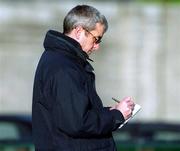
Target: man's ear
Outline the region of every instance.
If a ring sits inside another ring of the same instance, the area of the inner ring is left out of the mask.
[[[79,42],[83,29],[81,26],[77,26],[75,29],[75,37]]]

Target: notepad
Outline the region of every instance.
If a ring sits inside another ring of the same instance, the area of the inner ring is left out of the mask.
[[[141,110],[141,106],[139,104],[135,104],[134,109],[132,112],[132,116],[128,118],[128,119],[123,122],[125,123],[123,123],[118,127],[121,128],[122,127],[131,119]]]

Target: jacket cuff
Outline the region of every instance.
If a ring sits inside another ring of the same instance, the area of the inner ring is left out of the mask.
[[[118,110],[114,109],[110,110],[110,109],[108,106],[107,108],[110,112],[110,113],[112,116],[114,120],[114,124],[115,122],[113,129],[114,130],[116,130],[125,120],[122,113]]]

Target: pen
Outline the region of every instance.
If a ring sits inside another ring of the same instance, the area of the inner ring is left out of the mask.
[[[115,102],[119,103],[120,101],[112,97],[112,98]]]

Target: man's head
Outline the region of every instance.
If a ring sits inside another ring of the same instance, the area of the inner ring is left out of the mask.
[[[96,50],[99,48],[99,44],[103,35],[107,30],[108,28],[108,24],[106,19],[104,15],[101,14],[98,10],[91,6],[85,5],[79,5],[70,10],[69,12],[64,19],[63,28],[63,33],[69,36],[79,42],[83,50],[84,51],[89,54],[94,50]]]

